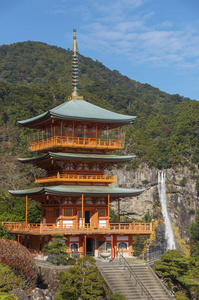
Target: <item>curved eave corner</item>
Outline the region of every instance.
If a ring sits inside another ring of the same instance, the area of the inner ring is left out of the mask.
[[[18,121],[18,125],[19,124],[22,126],[31,126],[37,123],[38,122],[44,121],[45,119],[49,119],[47,118],[51,116],[50,115],[49,111],[48,111],[44,113],[32,118],[20,121]]]
[[[19,197],[28,195],[29,196],[40,195],[44,193],[45,191],[46,190],[42,187],[38,188],[34,188],[25,190],[8,190],[8,191],[12,196],[16,196]]]

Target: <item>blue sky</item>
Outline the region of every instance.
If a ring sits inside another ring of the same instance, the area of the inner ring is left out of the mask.
[[[72,47],[73,28],[77,29],[79,52],[83,55],[99,61],[112,70],[117,70],[122,74],[142,83],[147,83],[171,94],[176,94],[193,99],[199,100],[199,0],[193,0],[69,0],[0,0],[0,45],[26,41],[38,41],[67,49]]]

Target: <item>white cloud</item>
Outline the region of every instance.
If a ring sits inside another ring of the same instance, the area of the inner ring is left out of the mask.
[[[178,68],[189,68],[198,67],[199,53],[199,33],[198,26],[188,25],[184,23],[175,25],[173,20],[166,19],[156,23],[153,19],[156,12],[145,9],[145,0],[117,0],[106,3],[97,1],[91,2],[90,10],[95,9],[95,22],[90,23],[89,21],[83,26],[86,31],[86,37],[82,35],[82,39],[90,40],[90,44],[92,48],[95,43],[95,49],[103,53],[107,53],[111,52],[117,54],[125,55],[132,60],[134,64],[151,63],[157,66],[168,65]],[[90,46],[86,43],[86,47]]]

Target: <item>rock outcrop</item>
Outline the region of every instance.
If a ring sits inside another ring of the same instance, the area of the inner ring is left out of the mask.
[[[195,220],[195,212],[199,207],[195,181],[194,176],[199,174],[198,167],[196,166],[175,166],[175,168],[164,170],[166,172],[167,202],[167,207],[173,227],[177,248],[187,254],[189,250],[189,229],[191,222]],[[149,212],[154,223],[155,235],[151,238],[160,244],[164,242],[164,223],[161,211],[158,192],[158,170],[154,168],[150,169],[147,165],[141,165],[137,170],[133,171],[134,170],[129,171],[125,169],[115,169],[111,171],[117,175],[117,185],[121,187],[132,188],[143,188],[146,190],[138,197],[128,198],[121,200],[120,208],[121,218],[127,215],[130,219],[137,220],[142,220],[148,211]],[[117,213],[117,200],[111,204],[111,208]]]

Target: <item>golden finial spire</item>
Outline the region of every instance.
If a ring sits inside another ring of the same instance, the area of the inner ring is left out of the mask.
[[[73,91],[71,96],[72,96],[71,98],[75,100],[83,100],[83,97],[79,96],[78,90],[79,78],[79,70],[78,61],[78,57],[77,53],[78,49],[76,38],[76,29],[73,29],[74,34],[73,39],[73,51],[72,68],[72,79]]]

